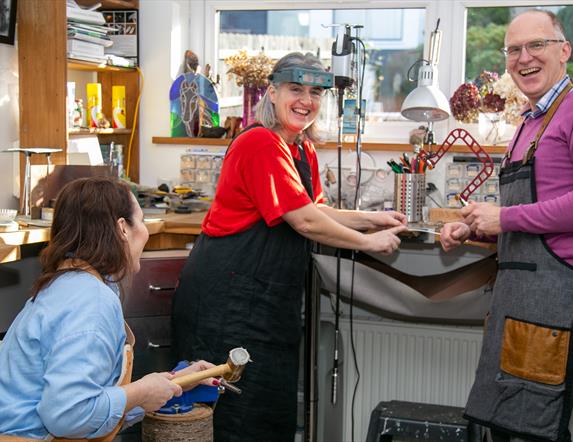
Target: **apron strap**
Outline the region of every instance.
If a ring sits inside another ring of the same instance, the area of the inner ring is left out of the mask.
[[[0,442],[36,442],[44,440],[45,439],[34,439],[8,435],[0,435]]]
[[[124,324],[126,335],[126,342],[124,346],[122,362],[122,369],[121,374],[116,385],[121,386],[125,385],[131,382],[133,367],[133,347],[135,344],[135,338],[133,333],[125,320]],[[56,438],[54,437],[47,439],[48,441],[59,442],[112,442],[114,438],[121,429],[125,418],[125,414],[113,430],[108,435],[93,439],[76,439]],[[3,442],[1,438],[0,442]]]
[[[546,113],[542,124],[536,136],[535,140],[531,142],[527,152],[522,160],[522,164],[526,164],[533,156],[537,148],[539,140],[547,127],[554,114],[569,90],[573,87],[570,82],[552,104]],[[507,150],[501,162],[503,168],[508,163],[526,122],[524,120],[520,125],[513,143],[512,148]]]
[[[531,141],[528,149],[522,160],[523,165],[530,161],[538,147],[539,141],[560,105],[568,92],[572,89],[573,86],[570,81],[552,104],[545,115],[541,126],[537,133],[535,140]]]

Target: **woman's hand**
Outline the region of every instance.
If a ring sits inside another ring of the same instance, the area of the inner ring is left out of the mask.
[[[128,398],[126,407],[127,411],[135,406],[140,406],[146,411],[154,411],[160,408],[174,396],[179,396],[183,393],[181,387],[171,381],[174,376],[166,372],[161,373],[151,373],[136,381],[122,387],[126,390],[127,399]]]
[[[451,250],[461,245],[464,241],[468,239],[471,233],[470,227],[466,224],[462,222],[454,222],[450,223],[446,223],[440,231],[440,242],[443,248],[446,252]]]
[[[385,255],[393,253],[400,245],[401,241],[397,235],[401,232],[407,231],[407,227],[400,223],[399,225],[366,235],[368,243],[367,251],[385,254]]]
[[[361,212],[366,216],[368,220],[372,225],[371,230],[378,230],[407,224],[407,219],[405,215],[399,212],[393,211],[380,211],[376,212]]]
[[[183,369],[173,373],[174,379],[178,377],[190,374],[208,369],[214,367],[215,365],[209,362],[203,360],[199,360],[201,361],[194,362],[189,366]],[[213,377],[209,377],[197,383],[193,384],[185,388],[185,391],[189,390],[200,384],[208,385],[211,386],[219,384]]]

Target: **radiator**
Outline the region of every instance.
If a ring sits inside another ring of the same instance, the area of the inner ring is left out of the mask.
[[[448,405],[463,407],[472,384],[481,348],[482,334],[482,327],[467,327],[413,324],[391,321],[354,320],[353,325],[357,363],[360,373],[360,380],[356,394],[354,410],[354,438],[351,434],[351,406],[356,377],[350,341],[350,321],[341,319],[340,326],[344,352],[342,375],[344,390],[342,397],[344,408],[343,441],[365,441],[371,412],[380,401],[398,400]]]

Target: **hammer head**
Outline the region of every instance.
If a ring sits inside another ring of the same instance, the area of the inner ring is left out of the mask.
[[[228,372],[223,375],[224,379],[228,382],[235,382],[239,380],[246,365],[250,360],[250,356],[247,350],[241,347],[232,349],[229,353],[229,357],[227,361],[227,365],[231,368]]]

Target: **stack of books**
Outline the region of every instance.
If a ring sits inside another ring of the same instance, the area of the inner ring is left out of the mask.
[[[104,48],[111,46],[113,44],[108,35],[109,27],[105,25],[105,20],[103,14],[94,10],[102,4],[97,4],[89,9],[84,9],[78,6],[74,0],[67,0],[67,54],[68,58],[72,58],[100,63],[107,61],[107,57],[104,52]]]

